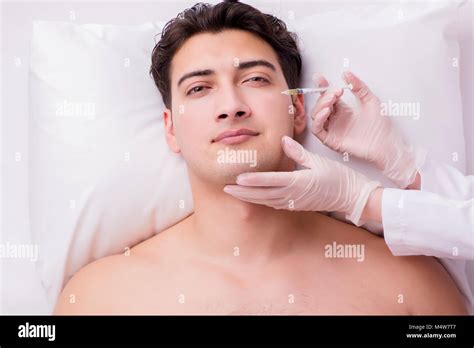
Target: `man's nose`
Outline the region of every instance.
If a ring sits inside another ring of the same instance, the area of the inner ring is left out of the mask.
[[[238,119],[244,119],[250,117],[251,113],[250,108],[236,90],[232,88],[228,88],[223,95],[219,97],[218,108],[216,115],[216,120],[218,121],[224,119],[232,118],[233,120]]]

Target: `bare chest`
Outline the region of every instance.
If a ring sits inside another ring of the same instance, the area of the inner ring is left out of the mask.
[[[396,303],[395,299],[391,301],[379,296],[376,291],[366,287],[361,287],[356,284],[347,284],[343,287],[338,287],[330,281],[325,282],[303,281],[283,281],[266,284],[256,284],[254,288],[242,288],[238,286],[208,281],[201,283],[184,283],[172,286],[165,292],[161,292],[158,297],[153,291],[135,298],[136,304],[147,314],[215,315],[322,315],[373,314],[404,314],[404,309]]]

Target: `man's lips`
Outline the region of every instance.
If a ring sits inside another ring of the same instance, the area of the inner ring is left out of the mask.
[[[214,142],[220,142],[230,144],[242,142],[250,138],[250,137],[259,135],[259,133],[249,129],[242,128],[242,129],[226,131],[219,134],[213,141]]]

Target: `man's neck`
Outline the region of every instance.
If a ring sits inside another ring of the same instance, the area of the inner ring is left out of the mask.
[[[194,245],[204,254],[230,264],[253,265],[264,264],[279,257],[284,256],[299,237],[298,233],[301,228],[298,218],[298,213],[285,210],[278,210],[262,205],[245,202],[237,199],[223,191],[224,185],[205,185],[196,178],[191,178],[194,204],[194,213],[192,217]]]

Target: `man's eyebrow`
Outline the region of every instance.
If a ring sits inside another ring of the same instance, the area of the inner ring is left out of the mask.
[[[214,70],[207,69],[203,70],[199,70],[190,72],[185,74],[179,79],[178,84],[178,88],[184,80],[188,79],[192,77],[199,76],[206,76],[210,75],[215,74],[215,72]]]
[[[242,70],[251,68],[257,66],[262,66],[272,69],[270,70],[277,71],[274,65],[266,60],[253,60],[251,61],[241,62],[235,67],[239,70]],[[178,87],[187,79],[197,76],[207,76],[215,74],[215,71],[210,69],[205,69],[203,70],[198,70],[190,72],[185,74],[179,79],[178,83]]]
[[[253,61],[240,62],[237,67],[237,69],[241,70],[251,68],[257,66],[262,66],[267,67],[274,71],[276,71],[276,69],[274,65],[266,60],[251,60]]]

